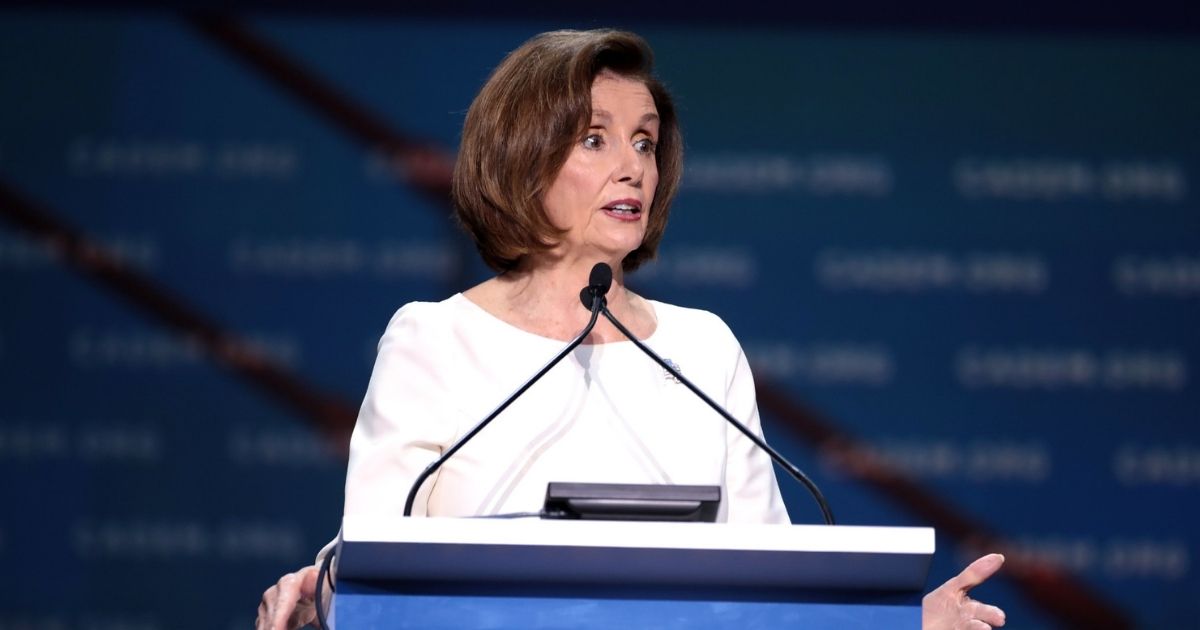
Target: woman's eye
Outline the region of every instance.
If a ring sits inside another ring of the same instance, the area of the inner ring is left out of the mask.
[[[634,146],[636,150],[642,153],[654,153],[656,148],[655,142],[649,138],[644,138],[637,141]]]
[[[597,134],[590,134],[584,138],[582,143],[585,148],[592,149],[597,149],[603,145],[603,140],[601,136]]]

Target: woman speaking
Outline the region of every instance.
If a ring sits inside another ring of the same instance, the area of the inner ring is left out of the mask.
[[[406,490],[420,472],[588,324],[589,315],[578,295],[597,262],[607,263],[614,271],[607,307],[616,318],[754,432],[761,432],[751,372],[737,339],[716,315],[645,299],[626,288],[625,278],[656,253],[683,170],[681,137],[671,97],[652,74],[652,53],[643,39],[631,33],[605,30],[539,34],[506,57],[484,86],[467,113],[451,191],[457,217],[496,276],[441,302],[405,304],[393,317],[380,341],[376,363],[351,441],[344,514],[402,515]],[[497,418],[498,426],[481,432],[423,484],[414,504],[413,515],[466,516],[537,512],[549,481],[719,485],[723,491],[717,521],[789,524],[769,457],[640,352],[613,324],[601,319],[580,346]],[[997,570],[1004,558],[993,553],[924,598],[924,628],[988,628],[1005,623],[1000,609],[972,601],[965,593]],[[315,565],[285,576],[263,594],[257,628],[296,628],[314,620]]]

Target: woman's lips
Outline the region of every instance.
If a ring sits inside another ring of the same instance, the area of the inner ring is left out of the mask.
[[[631,221],[635,221],[640,218],[642,205],[640,201],[635,199],[622,199],[611,202],[605,205],[602,209],[606,214],[619,220]]]

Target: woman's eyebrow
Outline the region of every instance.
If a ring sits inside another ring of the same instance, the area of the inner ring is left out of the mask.
[[[638,119],[637,127],[642,127],[651,122],[660,122],[660,116],[655,112],[647,112]],[[600,109],[594,109],[592,113],[593,120],[599,118],[603,122],[612,122],[613,116],[608,111]],[[597,126],[594,121],[591,126]]]

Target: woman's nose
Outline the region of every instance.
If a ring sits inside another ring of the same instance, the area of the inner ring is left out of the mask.
[[[636,185],[640,185],[643,177],[645,168],[643,163],[642,156],[634,146],[627,145],[619,152],[617,168],[614,174],[616,181]]]

